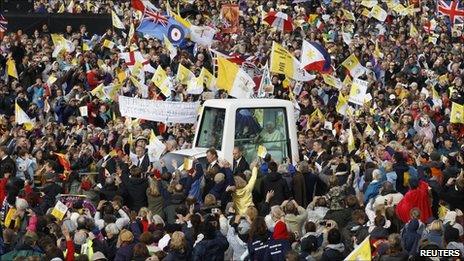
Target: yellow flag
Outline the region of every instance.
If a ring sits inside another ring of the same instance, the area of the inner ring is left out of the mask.
[[[372,260],[370,242],[370,236],[367,236],[361,243],[361,244],[356,247],[345,259],[346,260]]]
[[[133,135],[134,134],[130,133],[128,139],[128,144],[131,145],[133,144]]]
[[[51,38],[54,46],[61,45],[65,43],[66,41],[66,39],[62,36],[64,35],[56,34],[51,34]]]
[[[16,68],[15,61],[11,58],[9,58],[6,63],[7,71],[8,76],[14,77],[14,78],[18,79],[17,69]]]
[[[92,95],[100,99],[104,99],[105,97],[103,90],[104,85],[103,84],[102,82],[101,84],[94,88],[91,92]]]
[[[171,11],[171,16],[178,22],[187,28],[190,28],[191,27],[191,23],[183,18],[178,14]]]
[[[339,79],[331,75],[327,74],[322,74],[324,82],[328,85],[334,87],[338,89],[340,88],[341,83]]]
[[[453,102],[452,105],[450,118],[450,122],[453,123],[464,123],[464,105],[463,105]]]
[[[363,9],[361,14],[366,17],[370,18],[370,11],[368,9],[364,8]]]
[[[153,76],[151,80],[157,87],[161,86],[163,83],[167,78],[167,74],[165,70],[159,65],[155,71]]]
[[[269,65],[270,72],[275,73],[283,74],[287,77],[293,80],[298,81],[309,81],[315,78],[315,76],[310,74],[306,71],[302,69],[302,63],[296,57],[280,44],[273,42],[270,58],[270,67]]]
[[[350,153],[354,150],[356,149],[355,140],[353,132],[351,126],[348,130],[348,150]],[[351,260],[357,260],[355,259],[348,259]],[[366,259],[369,260],[371,259]]]
[[[112,23],[113,27],[124,30],[125,28],[124,24],[123,23],[113,9],[111,12],[112,19]]]
[[[380,59],[384,57],[382,56],[384,56],[379,47],[378,40],[376,40],[375,45],[374,56],[376,59]]]
[[[336,110],[339,114],[346,115],[347,108],[348,106],[348,101],[346,97],[343,94],[339,93],[338,100],[336,106]]]
[[[288,89],[291,85],[291,79],[290,79],[287,77],[286,76],[282,83],[283,88]]]
[[[344,18],[350,20],[354,21],[356,20],[353,13],[345,9],[342,9],[343,15]]]
[[[177,48],[173,46],[173,45],[165,35],[164,37],[164,41],[163,41],[165,46],[168,50],[170,52],[170,56],[171,60],[175,58],[177,55]]]
[[[267,150],[265,146],[261,145],[259,145],[257,151],[257,156],[261,158],[265,158],[266,154],[267,154]]]
[[[203,67],[200,73],[200,76],[198,77],[202,78],[203,82],[208,89],[212,89],[213,86],[216,80],[216,79],[212,73],[207,70],[207,69]]]
[[[217,58],[218,68],[218,72],[217,85],[219,89],[223,89],[229,91],[233,86],[236,76],[238,73],[239,69],[238,65],[235,64],[224,58],[220,57]]]
[[[29,131],[33,129],[34,125],[34,123],[30,118],[18,104],[19,103],[15,102],[15,122],[18,124],[23,124],[24,128]]]
[[[346,75],[343,81],[343,84],[346,86],[348,86],[352,84],[352,81],[349,75]]]
[[[189,171],[187,170],[191,170],[193,167],[193,160],[190,158],[186,157],[185,159],[184,157],[183,169]]]
[[[103,43],[103,47],[105,47],[109,49],[112,49],[115,45],[115,43],[107,39],[105,39]]]
[[[61,4],[57,12],[58,13],[64,13],[65,9],[64,3],[61,3]]]
[[[386,19],[388,15],[386,11],[382,9],[379,5],[375,5],[371,10],[370,15],[374,18],[381,22],[384,22]]]
[[[181,84],[187,85],[188,84],[190,80],[194,79],[195,77],[194,73],[180,63],[179,64],[177,74],[177,78]]]
[[[131,41],[133,37],[135,32],[134,23],[131,23],[130,26],[128,35],[127,40],[126,46],[129,46],[131,43]]]
[[[87,44],[89,43],[83,42],[82,46],[82,50],[85,51],[90,51],[90,46]]]
[[[127,77],[126,72],[124,70],[117,68],[116,71],[116,75],[118,79],[119,82],[122,83],[124,82]]]
[[[356,56],[353,54],[352,54],[344,61],[340,64],[350,71],[350,75],[355,78],[356,78],[363,74],[364,72],[364,68],[360,63]]]
[[[364,134],[364,135],[369,136],[375,135],[376,133],[374,129],[373,129],[368,123],[365,129]]]
[[[409,30],[410,37],[414,38],[419,36],[419,33],[415,26],[411,23],[410,28],[410,32]]]
[[[315,120],[324,121],[325,121],[325,118],[322,112],[317,108],[314,112],[310,115],[308,123]]]

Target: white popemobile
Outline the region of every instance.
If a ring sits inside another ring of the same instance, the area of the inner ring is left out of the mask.
[[[206,151],[210,148],[215,148],[221,158],[233,163],[233,150],[236,146],[240,147],[247,162],[252,162],[257,156],[259,146],[265,149],[276,161],[280,162],[287,158],[293,163],[298,162],[297,134],[295,120],[293,103],[287,100],[273,99],[212,99],[205,101],[202,107],[202,112],[197,122],[195,137],[191,149],[180,150],[168,153],[162,157],[169,171],[173,171],[172,160],[177,160],[181,169],[185,158],[197,158],[202,165],[206,165]]]

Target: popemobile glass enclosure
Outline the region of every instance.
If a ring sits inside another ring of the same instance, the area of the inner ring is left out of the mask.
[[[211,148],[215,148],[221,157],[232,163],[232,152],[235,146],[240,147],[247,161],[252,162],[257,156],[259,148],[261,152],[264,147],[266,152],[271,154],[274,160],[281,162],[288,159],[293,163],[298,162],[298,155],[296,126],[294,116],[294,107],[292,103],[286,100],[272,99],[230,99],[226,100],[207,100],[203,105],[203,109],[198,122],[193,148],[195,151]]]

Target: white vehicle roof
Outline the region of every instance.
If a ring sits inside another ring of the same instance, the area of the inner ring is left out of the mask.
[[[172,153],[182,155],[184,156],[193,158],[193,157],[197,158],[205,156],[206,154],[207,149],[205,148],[196,147],[191,149],[186,149],[174,151],[170,152]]]
[[[218,108],[239,108],[260,107],[264,107],[287,106],[294,106],[290,101],[278,99],[212,99],[210,100],[206,100],[203,106],[213,107]]]

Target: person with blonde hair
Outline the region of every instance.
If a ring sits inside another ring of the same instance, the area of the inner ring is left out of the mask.
[[[434,220],[433,222],[428,225],[422,236],[422,240],[426,240],[428,244],[434,244],[441,248],[445,247],[444,246],[444,239],[443,234],[444,230],[443,223],[441,220]]]
[[[252,175],[248,183],[242,178],[238,176],[234,177],[235,184],[235,188],[228,186],[226,191],[234,191],[232,195],[235,211],[236,209],[237,214],[242,215],[246,213],[248,207],[253,205],[252,191],[255,184],[258,172],[255,162],[251,164],[252,170]]]
[[[159,186],[160,185],[156,179],[150,177],[149,180],[149,187],[148,187],[146,192],[148,204],[148,208],[151,212],[154,215],[158,215],[163,218],[164,218],[164,213],[163,208],[164,200],[160,193]]]
[[[184,261],[190,260],[190,254],[187,243],[184,233],[179,231],[175,231],[171,236],[171,238],[169,244],[169,248],[168,255],[162,260],[167,261]]]

